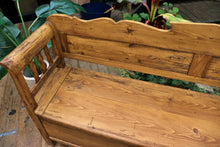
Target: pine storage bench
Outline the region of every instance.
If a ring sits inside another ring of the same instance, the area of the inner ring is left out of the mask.
[[[172,23],[172,30],[162,30],[137,22],[123,20],[117,23],[109,18],[101,18],[87,21],[74,17],[57,14],[50,16],[44,24],[5,58],[0,63],[4,67],[9,71],[16,85],[27,111],[48,144],[53,145],[57,142],[72,146],[103,147],[152,146],[161,146],[192,147],[197,146],[216,147],[220,145],[220,96],[201,93],[147,82],[78,68],[65,65],[64,58],[68,58],[151,74],[220,87],[220,25],[212,24],[188,23]],[[33,87],[29,88],[21,72],[28,64],[34,76],[36,83]],[[42,73],[40,77],[33,62],[34,56],[37,56]],[[45,45],[52,40],[52,51]],[[49,62],[49,67],[44,66],[43,57]]]

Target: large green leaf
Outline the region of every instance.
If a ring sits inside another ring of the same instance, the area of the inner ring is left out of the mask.
[[[45,4],[40,6],[35,10],[35,12],[37,16],[38,17],[43,14],[51,10],[49,4]]]
[[[69,0],[53,0],[55,1],[51,1],[50,4],[48,4],[42,5],[35,10],[35,12],[38,18],[39,17],[43,17],[45,18],[52,14],[57,13],[61,13],[69,15],[76,13],[78,13],[77,9],[83,11],[85,11],[84,8],[77,4],[76,4]]]
[[[0,26],[6,23],[7,22],[4,18],[3,20],[4,16],[2,12],[0,12]]]
[[[33,32],[43,24],[46,20],[46,18],[39,18],[39,19],[35,25],[33,25],[33,27],[31,29],[32,33]]]
[[[76,13],[78,13],[77,9],[73,8],[71,8],[67,7],[66,9],[61,8],[56,10],[58,13],[63,13],[69,15]]]
[[[186,20],[182,18],[175,17],[175,16],[169,13],[164,13],[166,14],[162,14],[163,18],[167,20],[169,22],[190,22],[192,21]]]
[[[74,3],[70,0],[54,0],[49,3],[51,4],[47,4],[39,6],[35,11],[36,14],[39,19],[37,22],[31,29],[32,33],[34,31],[46,21],[46,19],[49,15],[59,13],[64,14],[71,15],[80,11],[86,12],[85,11],[85,9],[81,6],[78,4]]]
[[[6,32],[9,33],[5,27],[3,26],[6,26],[12,33],[16,38],[19,34],[20,32],[20,31],[8,18],[3,15],[4,16],[0,17],[0,19],[3,23],[4,21],[4,24],[1,24],[0,27],[2,29]],[[12,35],[10,34],[9,34],[10,36]]]
[[[63,6],[65,6],[66,2],[67,1],[51,1],[50,3],[50,7],[51,11],[53,9],[59,8]]]
[[[24,38],[21,34],[19,29],[6,17],[2,14],[0,14],[0,19],[5,22],[4,23],[0,25],[0,29],[6,34],[13,40],[17,40],[18,44],[20,44],[24,39]],[[0,35],[0,60],[1,60],[11,52],[16,46],[1,32]],[[7,74],[7,70],[0,66],[0,79],[6,75]],[[5,28],[7,27],[8,29]]]
[[[1,66],[0,67],[0,80],[7,74],[7,70],[5,69]],[[1,61],[1,60],[0,59],[0,61]]]

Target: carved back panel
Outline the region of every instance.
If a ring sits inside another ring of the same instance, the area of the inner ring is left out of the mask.
[[[53,15],[48,18],[48,21],[52,23],[58,31],[60,35],[62,46],[62,50],[64,57],[76,59],[105,65],[133,70],[141,72],[183,80],[201,83],[220,87],[220,25],[214,24],[188,23],[172,23],[172,30],[160,30],[151,26],[142,23],[131,21],[123,20],[116,23],[112,19],[106,18],[101,18],[87,21],[74,17],[63,15]]]

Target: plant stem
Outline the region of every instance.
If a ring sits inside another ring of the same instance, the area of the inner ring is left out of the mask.
[[[25,33],[26,37],[28,37],[28,35],[26,27],[24,22],[23,17],[21,13],[19,4],[19,0],[16,0],[17,7],[21,21],[22,21],[22,23]]]
[[[18,45],[10,36],[1,29],[0,28],[0,32],[11,41],[14,46],[17,47]]]
[[[146,7],[149,15],[150,17],[150,10],[148,6],[145,2],[146,1],[142,0],[142,4]]]
[[[30,37],[30,30],[37,21],[38,21],[39,17],[37,17],[32,23],[29,27],[28,30],[28,34]]]
[[[15,36],[14,35],[6,25],[2,25],[3,27],[7,29],[7,30],[11,35],[14,39],[14,41],[18,44],[19,44]]]

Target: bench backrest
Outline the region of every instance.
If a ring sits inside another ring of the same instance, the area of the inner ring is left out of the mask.
[[[102,18],[88,21],[82,20],[76,17],[73,18],[69,16],[59,15],[51,15],[48,19],[54,26],[60,34],[62,53],[64,57],[76,59],[131,70],[183,80],[206,84],[220,87],[220,25],[214,24],[190,23],[171,23],[173,29],[169,30],[161,30],[154,27],[138,22],[123,20],[116,23],[112,19],[106,18]]]

